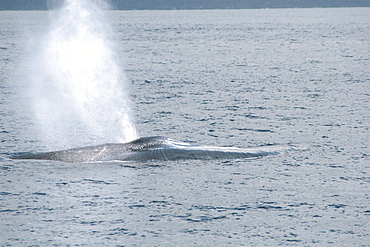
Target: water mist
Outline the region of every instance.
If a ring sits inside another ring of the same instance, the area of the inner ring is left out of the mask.
[[[127,80],[119,65],[114,49],[113,34],[105,15],[107,7],[104,1],[86,0],[66,0],[55,10],[50,13],[51,21],[49,29],[44,36],[38,39],[38,48],[34,47],[30,77],[32,104],[40,131],[42,141],[51,148],[71,147],[89,144],[112,142],[126,142],[136,138],[136,132],[130,114],[130,103],[127,91]]]

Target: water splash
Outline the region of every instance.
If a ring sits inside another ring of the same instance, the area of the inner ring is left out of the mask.
[[[104,1],[84,0],[65,0],[58,9],[51,12],[51,22],[50,27],[46,35],[38,40],[39,48],[35,48],[30,74],[32,104],[36,114],[37,124],[41,128],[42,138],[46,145],[54,147],[76,146],[94,143],[117,142],[126,142],[135,139],[137,135],[130,112],[130,103],[127,91],[127,80],[119,65],[117,56],[114,52],[113,35],[112,31],[105,15],[107,11],[107,6]]]

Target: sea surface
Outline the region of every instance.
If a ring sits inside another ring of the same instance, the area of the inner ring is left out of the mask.
[[[17,153],[49,150],[37,136],[37,124],[28,103],[30,95],[24,90],[28,75],[24,69],[30,37],[49,24],[49,12],[0,12],[0,246],[370,246],[370,8],[325,8],[319,9],[206,10],[162,11],[111,11],[109,15],[115,35],[116,51],[127,75],[136,128],[140,136],[158,135],[202,145],[249,147],[273,144],[304,146],[300,151],[250,160],[162,161],[87,163],[67,163],[50,161],[10,160],[10,156]],[[89,139],[81,133],[81,140]]]

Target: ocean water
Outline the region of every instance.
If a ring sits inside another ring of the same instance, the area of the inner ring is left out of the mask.
[[[177,140],[204,145],[250,147],[271,144],[290,144],[304,147],[301,151],[251,160],[168,161],[85,163],[67,163],[48,161],[25,161],[8,159],[13,153],[47,151],[55,147],[46,145],[39,136],[37,122],[29,106],[32,97],[27,90],[28,74],[30,38],[48,26],[49,12],[0,12],[0,220],[0,246],[370,246],[370,147],[370,8],[324,9],[205,10],[177,11],[113,11],[109,13],[120,63],[130,83],[128,92],[133,103],[135,126],[139,136],[163,135]],[[81,143],[90,138],[81,132]]]

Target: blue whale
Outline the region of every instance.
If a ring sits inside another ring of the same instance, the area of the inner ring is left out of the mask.
[[[99,145],[76,148],[58,151],[30,154],[25,154],[11,157],[15,159],[52,160],[66,162],[86,162],[109,161],[136,161],[159,160],[177,160],[186,159],[199,160],[220,159],[257,158],[269,155],[278,154],[295,148],[292,147],[276,146],[264,146],[253,148],[216,147],[214,146],[201,146],[177,141],[166,137],[157,136],[151,137],[143,137],[127,143],[111,143]]]

